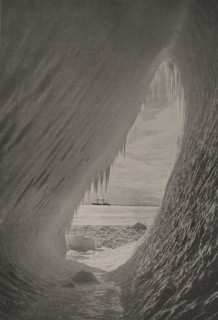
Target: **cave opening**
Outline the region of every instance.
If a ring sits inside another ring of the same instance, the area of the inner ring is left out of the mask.
[[[66,232],[66,241],[68,248],[66,259],[76,261],[108,271],[113,270],[126,262],[148,235],[154,219],[160,207],[164,194],[166,185],[178,156],[183,136],[184,118],[185,110],[184,91],[178,68],[170,61],[164,61],[158,67],[148,88],[145,93],[145,100],[135,121],[129,132],[126,140],[121,147],[114,161],[108,169],[99,175],[85,195],[81,204],[74,216],[70,227]]]

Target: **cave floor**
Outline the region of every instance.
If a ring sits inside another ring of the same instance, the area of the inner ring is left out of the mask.
[[[20,317],[16,316],[16,319],[41,320],[71,320],[69,319],[78,320],[102,320],[123,319],[123,310],[120,303],[120,289],[114,282],[106,280],[103,273],[99,273],[97,276],[99,280],[99,284],[91,285],[78,285],[74,288],[58,287],[54,287],[48,291],[46,296],[33,304],[28,312],[23,313]]]
[[[68,251],[66,258],[68,260],[81,262],[90,267],[96,270],[95,275],[98,280],[99,284],[76,284],[75,287],[69,287],[61,285],[57,285],[50,288],[45,292],[45,296],[41,297],[34,301],[28,309],[20,314],[16,314],[13,320],[67,320],[119,320],[123,319],[123,309],[120,300],[120,293],[121,291],[118,285],[107,276],[113,271],[122,265],[128,260],[143,241],[144,237],[139,240],[114,249],[110,249],[99,251],[80,254],[72,250]]]

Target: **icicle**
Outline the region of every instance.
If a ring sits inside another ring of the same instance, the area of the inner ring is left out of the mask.
[[[88,188],[86,195],[87,193],[88,202],[90,199],[91,188],[89,186],[89,190]]]
[[[88,188],[86,194],[87,192],[87,194],[89,200],[90,196],[92,184],[89,182]]]
[[[102,188],[104,181],[104,172],[101,172],[100,175],[100,184],[101,188]]]
[[[99,184],[99,177],[95,179],[94,184],[94,189],[97,195]]]
[[[178,134],[179,138],[179,145],[183,134],[182,130],[184,122],[184,115],[185,103],[184,90],[182,84],[181,78],[178,70],[173,63],[169,61],[164,61],[160,66],[154,76],[153,80],[150,85],[147,95],[146,100],[146,104],[155,100],[161,98],[161,82],[163,86],[163,80],[164,82],[164,86],[167,93],[167,99],[168,105],[173,107],[176,111],[179,122]]]
[[[109,184],[110,174],[110,165],[106,170],[105,174],[106,180],[106,189],[107,191],[108,182]]]
[[[73,216],[76,217],[77,215],[78,210],[78,206],[76,205],[74,205],[74,209]]]
[[[125,138],[123,145],[123,155],[125,159],[126,151],[126,140]]]

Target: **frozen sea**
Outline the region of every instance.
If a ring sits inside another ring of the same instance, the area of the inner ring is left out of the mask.
[[[140,222],[146,224],[147,226],[151,225],[157,212],[158,212],[159,206],[127,206],[113,205],[109,206],[97,205],[84,205],[79,208],[77,213],[74,218],[73,224],[76,225],[132,225],[136,223],[136,222]]]

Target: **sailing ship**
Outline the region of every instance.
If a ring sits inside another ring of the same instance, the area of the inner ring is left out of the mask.
[[[104,196],[102,199],[99,199],[97,196],[96,201],[97,202],[93,202],[92,205],[101,205],[110,206],[111,205],[108,201],[108,197],[106,202],[105,198],[104,200]]]

